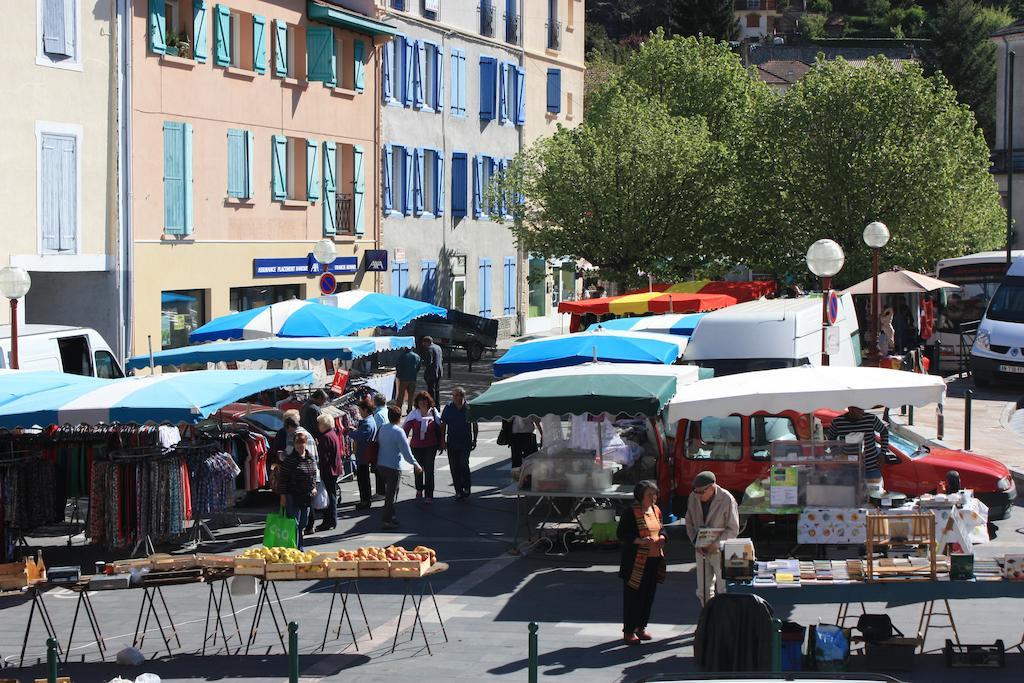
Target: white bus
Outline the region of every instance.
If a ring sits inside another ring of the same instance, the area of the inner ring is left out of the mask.
[[[1006,254],[1005,250],[978,253],[959,257],[940,260],[936,266],[936,278],[960,285],[962,290],[939,290],[936,309],[934,332],[928,341],[928,350],[933,361],[931,369],[932,373],[947,374],[957,372],[962,362],[965,367],[967,359],[960,356],[960,326],[966,323],[976,323],[981,320],[991,299],[1007,272]],[[1012,260],[1024,258],[1024,250],[1011,251]],[[967,350],[969,354],[971,339],[967,339]]]

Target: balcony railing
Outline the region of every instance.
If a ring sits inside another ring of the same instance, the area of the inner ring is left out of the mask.
[[[336,225],[338,234],[352,234],[354,230],[353,201],[353,195],[337,193],[336,198]]]
[[[505,15],[505,39],[507,43],[518,45],[520,41],[520,15]]]
[[[480,16],[480,34],[487,37],[495,37],[495,7],[489,2],[482,2],[479,8]]]
[[[561,42],[562,24],[558,21],[549,21],[547,24],[547,48],[553,50],[561,50]]]

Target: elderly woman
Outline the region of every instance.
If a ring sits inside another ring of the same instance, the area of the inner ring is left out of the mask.
[[[633,506],[622,514],[618,525],[617,536],[622,545],[622,551],[619,575],[624,582],[623,607],[623,630],[625,643],[634,645],[653,638],[646,630],[649,620],[657,585],[663,582],[666,574],[664,547],[667,538],[663,532],[661,511],[655,502],[659,492],[656,483],[650,480],[644,480],[635,485]]]
[[[303,430],[295,433],[293,439],[293,448],[283,459],[279,467],[278,490],[281,495],[281,504],[286,510],[288,515],[296,519],[297,529],[297,549],[304,550],[304,533],[309,519],[311,502],[316,492],[316,484],[318,464],[311,451],[307,448],[308,440],[307,433]]]
[[[435,401],[427,391],[420,391],[416,396],[414,402],[415,409],[406,417],[403,428],[410,440],[413,455],[423,471],[415,475],[416,497],[428,504],[433,503],[435,460],[438,450],[444,450],[443,433],[440,414],[435,407]]]
[[[335,420],[332,416],[325,414],[320,414],[317,418],[319,433],[317,444],[319,471],[327,493],[328,505],[324,510],[321,525],[315,530],[322,531],[335,529],[337,525],[337,482],[343,471],[343,460],[344,454],[343,433],[336,425]]]

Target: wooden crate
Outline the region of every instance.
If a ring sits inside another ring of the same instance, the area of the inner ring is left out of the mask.
[[[327,578],[327,565],[323,562],[309,562],[307,563],[299,563],[295,565],[296,579],[319,580]]]
[[[934,581],[937,577],[937,560],[935,544],[935,516],[929,512],[903,515],[869,513],[867,520],[865,578],[867,582],[902,581],[910,579],[928,579]],[[884,550],[892,546],[903,546],[923,548],[927,555],[926,563],[919,565],[911,565],[874,557],[876,550]]]
[[[155,555],[150,557],[150,566],[152,570],[159,571],[166,571],[188,569],[198,566],[195,555],[176,556],[160,555]]]
[[[267,580],[291,580],[296,579],[296,569],[297,565],[293,563],[267,563],[264,575]]]
[[[236,575],[264,576],[265,572],[266,562],[263,558],[246,558],[236,557],[234,560],[234,571]]]
[[[140,559],[130,559],[114,561],[106,565],[109,573],[118,574],[128,574],[134,569],[151,568],[151,562],[150,558],[142,558]]]
[[[326,563],[328,578],[357,578],[359,575],[359,561],[350,561],[335,559],[329,559]]]
[[[422,560],[418,561],[410,560],[401,560],[390,562],[390,576],[393,578],[412,578],[421,577],[431,566],[429,560]]]
[[[358,561],[358,570],[360,578],[370,578],[374,577],[381,578],[386,578],[390,576],[390,565],[389,561],[363,560]]]
[[[40,555],[38,562],[34,557],[29,557],[22,561],[17,562],[0,564],[0,590],[15,590],[46,580],[45,566]]]
[[[235,565],[235,557],[231,556],[221,555],[197,554],[195,557],[197,566],[209,569],[216,569],[233,568]]]

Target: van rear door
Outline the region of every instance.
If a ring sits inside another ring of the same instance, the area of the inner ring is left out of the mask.
[[[86,335],[76,336],[61,337],[56,340],[60,355],[63,371],[67,373],[86,376],[94,376],[90,349]]]

